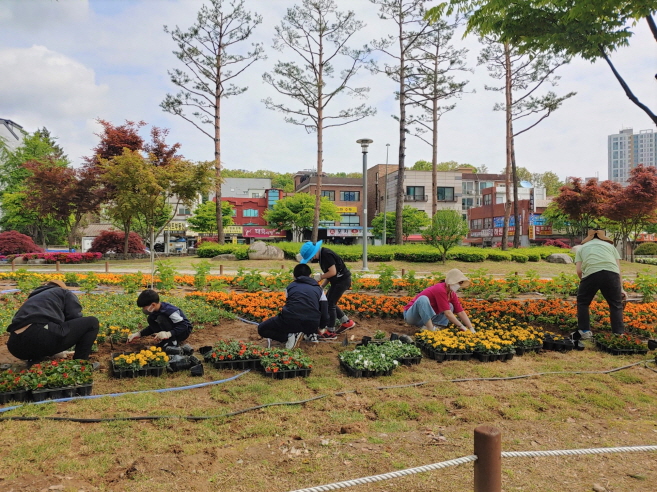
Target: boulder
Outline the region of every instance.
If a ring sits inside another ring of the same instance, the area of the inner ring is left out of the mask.
[[[283,250],[275,246],[269,245],[262,241],[257,241],[249,248],[249,260],[284,260],[284,254]]]
[[[46,264],[46,260],[44,259],[29,259],[28,261],[27,259],[27,264]]]
[[[569,254],[561,253],[554,253],[556,254],[552,254],[546,258],[546,261],[551,263],[572,264],[573,260]]]
[[[233,254],[221,254],[212,258],[213,261],[237,261],[237,257]]]

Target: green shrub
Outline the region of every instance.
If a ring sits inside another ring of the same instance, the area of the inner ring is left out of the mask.
[[[395,252],[398,247],[392,246],[373,246],[368,249],[368,260],[376,262],[387,262],[395,260]]]
[[[657,255],[657,243],[648,242],[650,243],[643,243],[638,246],[634,251],[634,255]]]
[[[215,243],[208,242],[204,243],[198,248],[196,253],[199,258],[212,258],[221,254],[234,254],[238,260],[244,260],[248,259],[248,252],[249,246],[240,244],[226,244],[222,245]]]
[[[175,279],[176,271],[171,260],[163,260],[156,262],[156,268],[155,273],[159,278],[159,282],[156,283],[156,288],[162,291],[169,291],[175,287]]]
[[[487,251],[488,255],[487,259],[493,261],[509,261],[513,258],[510,252],[493,249]]]
[[[527,255],[525,254],[520,253],[516,252],[511,252],[510,255],[511,255],[511,259],[515,262],[522,263],[526,263],[529,259]]]
[[[449,251],[447,255],[447,259],[448,259],[466,262],[481,262],[485,261],[488,256],[488,251],[472,247],[457,247]]]
[[[527,257],[529,262],[540,262],[541,258],[541,257],[540,253],[532,251],[528,251],[524,253]]]

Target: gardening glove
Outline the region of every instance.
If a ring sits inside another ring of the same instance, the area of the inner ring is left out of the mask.
[[[162,331],[155,334],[155,337],[159,340],[169,339],[171,336],[171,332],[167,331]]]
[[[128,337],[127,341],[130,343],[137,338],[140,338],[141,336],[139,332],[134,332],[136,333],[131,333]]]
[[[315,280],[319,283],[320,283],[322,279],[321,278],[322,273],[315,273],[313,276]]]

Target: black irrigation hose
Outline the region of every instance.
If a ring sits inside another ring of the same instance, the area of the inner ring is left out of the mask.
[[[298,405],[325,398],[329,396],[338,396],[357,391],[350,390],[317,396],[304,400],[289,402],[277,402],[261,405],[223,414],[211,416],[153,416],[123,417],[92,419],[65,417],[28,417],[22,416],[0,417],[0,421],[37,421],[41,420],[64,421],[83,423],[97,423],[119,421],[150,421],[164,419],[172,419],[196,421],[225,418],[272,406],[293,405]],[[647,364],[653,359],[649,359],[605,371],[563,371],[532,373],[526,375],[492,378],[465,378],[435,381],[436,383],[445,382],[494,381],[513,380],[543,375],[574,374],[608,374],[622,370],[642,364],[649,369],[657,374],[657,370],[650,368]],[[422,386],[430,382],[420,382],[403,385],[374,387],[374,389],[382,390]]]

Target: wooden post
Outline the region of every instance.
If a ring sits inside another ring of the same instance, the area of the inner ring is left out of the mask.
[[[223,275],[223,265],[220,264],[219,267],[219,271],[220,273],[218,274]]]
[[[16,271],[15,270],[15,265],[16,257],[13,259],[12,260],[11,264],[12,268],[12,272]]]
[[[501,432],[496,428],[489,426],[478,426],[474,431],[474,454],[478,457],[474,464],[474,492],[502,492],[502,486],[501,435]]]
[[[403,267],[401,270],[401,275],[403,278],[405,274],[405,270]]]
[[[57,260],[55,265],[56,267],[56,272],[59,272],[60,270],[60,262],[58,261]]]
[[[281,264],[281,269],[284,270],[285,269],[285,265],[283,264]]]
[[[109,263],[107,260],[105,263],[105,273],[109,273]]]

